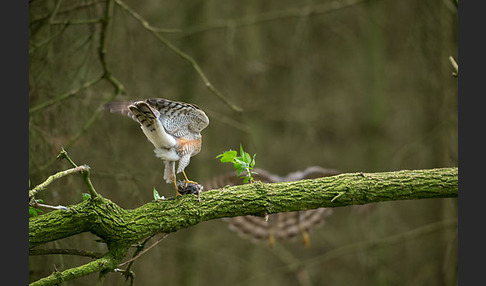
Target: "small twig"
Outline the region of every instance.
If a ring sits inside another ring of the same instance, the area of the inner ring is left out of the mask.
[[[55,174],[50,176],[42,183],[38,185],[31,190],[29,192],[29,199],[33,198],[36,194],[46,189],[47,186],[55,180],[63,177],[70,174],[74,173],[78,173],[86,171],[87,167],[88,166],[80,166],[78,167],[73,168],[63,171],[61,171]]]
[[[96,121],[103,111],[101,107],[108,102],[112,101],[118,94],[117,93],[113,93],[104,103],[100,105],[100,106],[86,122],[81,130],[72,138],[65,144],[65,148],[69,147],[81,137]],[[46,169],[54,162],[56,158],[52,158],[52,159],[42,166],[42,169]],[[120,87],[123,88],[123,86]]]
[[[455,70],[456,71],[452,73],[453,75],[453,76],[457,77],[458,75],[458,65],[457,63],[451,55],[449,58],[449,62],[450,61],[452,65]]]
[[[33,204],[32,202],[31,206],[38,207],[49,208],[47,209],[62,210],[68,211],[70,210],[66,207],[61,205],[55,206],[48,205],[40,203],[39,203],[35,200],[33,200]]]
[[[77,88],[71,90],[54,98],[54,99],[49,100],[42,103],[29,109],[29,115],[30,115],[35,112],[39,111],[55,104],[57,104],[66,99],[70,98],[75,95],[84,90],[93,86],[98,83],[102,78],[103,80],[103,76],[98,76],[92,80],[85,83],[81,86]]]
[[[150,246],[137,254],[136,256],[118,265],[119,267],[131,262],[135,260],[141,256],[143,254],[152,248],[169,235],[170,234],[166,233],[162,236],[155,242]]]
[[[92,19],[81,19],[67,20],[63,20],[51,21],[50,25],[79,25],[94,24],[98,24],[105,20],[103,19],[105,18],[96,18]]]
[[[205,112],[210,116],[211,120],[221,122],[221,123],[246,133],[251,134],[251,128],[248,126],[244,124],[239,121],[232,118],[223,114],[216,112],[206,107],[205,108]]]
[[[329,13],[356,5],[365,3],[368,0],[342,0],[340,1],[334,1],[312,6],[306,6],[302,8],[292,8],[281,10],[277,10],[254,15],[247,16],[236,19],[218,19],[214,21],[193,26],[182,29],[182,38],[193,34],[215,30],[220,29],[234,29],[273,21],[305,17],[320,15]]]
[[[162,28],[151,26],[143,19],[141,20],[143,25],[149,30],[156,33],[169,33],[178,34],[182,37],[186,37],[195,34],[220,29],[235,29],[267,22],[296,18],[306,17],[327,14],[342,9],[367,2],[369,0],[340,0],[342,1],[325,2],[327,3],[311,6],[306,6],[302,8],[293,8],[281,10],[277,10],[235,19],[217,19],[210,22],[200,24],[183,28]],[[131,9],[128,7],[123,7],[124,3],[120,3],[122,0],[114,0],[125,9]]]
[[[115,267],[114,272],[118,272],[122,274],[122,275],[126,277],[126,279],[127,281],[130,277],[130,282],[129,286],[133,286],[134,285],[135,273],[127,268],[126,270],[120,269],[121,268],[116,268]]]
[[[90,179],[90,167],[87,165],[82,165],[83,169],[80,171],[86,184],[88,188],[88,190],[91,196],[91,198],[95,198],[99,196],[98,195],[94,188]],[[63,148],[61,148],[61,150],[57,157],[59,159],[66,159],[73,166],[77,167],[77,164],[68,156],[67,151]]]
[[[54,18],[57,14],[61,5],[62,0],[58,0],[55,7],[53,11],[49,17],[49,22],[53,21]]]
[[[53,39],[63,33],[64,31],[67,27],[67,25],[63,25],[65,26],[61,29],[61,31],[39,44],[35,45],[34,43],[33,48],[29,48],[29,55],[34,52],[37,48],[44,45],[48,43]],[[56,4],[55,5],[54,9],[51,14],[47,16],[49,23],[51,23],[58,12],[61,5],[62,0],[58,0]]]
[[[331,202],[333,202],[343,195],[344,194],[345,194],[344,190],[343,192],[339,192],[336,196],[331,199]]]
[[[101,270],[103,271],[100,271],[99,275],[96,286],[102,286],[106,277],[108,273],[109,272],[105,270]]]
[[[106,4],[105,13],[103,20],[101,23],[100,41],[100,45],[98,51],[99,58],[103,68],[104,72],[103,77],[111,83],[115,89],[115,95],[122,94],[126,91],[125,90],[123,84],[115,77],[113,75],[107,63],[106,58],[107,50],[106,50],[108,38],[108,28],[112,21],[113,16],[114,4],[113,0],[106,0]]]
[[[96,258],[100,258],[104,255],[103,254],[98,252],[81,250],[75,249],[29,249],[29,256],[32,255],[32,256],[39,255],[74,255],[87,257]]]
[[[90,6],[94,6],[103,2],[99,1],[93,1],[91,2],[81,3],[81,4],[66,8],[62,9],[58,9],[60,10],[55,14],[58,15],[69,13],[78,10],[90,7]],[[31,20],[29,24],[30,25],[47,19],[51,17],[50,16],[49,14],[41,16],[40,16],[37,18]]]
[[[318,264],[322,265],[334,259],[341,258],[354,253],[355,254],[360,251],[365,251],[379,246],[381,248],[393,245],[399,243],[409,242],[410,241],[438,231],[443,229],[452,227],[457,228],[457,219],[450,219],[441,221],[418,227],[414,229],[397,234],[381,238],[347,244],[339,247],[333,248],[311,258],[307,259],[288,261],[284,266],[265,271],[244,280],[240,281],[243,284],[252,284],[248,281],[266,276],[275,275],[275,273],[284,269],[299,269],[299,267],[308,268]],[[283,253],[278,253],[281,258]]]
[[[207,88],[235,112],[242,112],[242,108],[230,102],[228,98],[227,98],[213,86],[204,73],[197,62],[190,56],[178,48],[169,41],[164,37],[158,33],[158,29],[153,27],[141,16],[122,1],[120,0],[113,0],[138,21],[141,23],[144,28],[151,32],[154,36],[171,50],[191,64],[204,83]]]
[[[64,25],[58,32],[39,43],[36,43],[32,40],[31,39],[32,47],[29,48],[29,55],[33,54],[37,49],[49,43],[57,37],[61,35],[65,30],[68,26],[69,25]]]
[[[57,156],[56,158],[59,159],[65,159],[74,167],[78,167],[77,164],[75,164],[73,160],[68,156],[67,151],[62,147],[61,146],[61,150],[60,152]]]
[[[131,258],[133,258],[139,254],[144,248],[146,244],[153,236],[149,236],[142,242],[135,246],[136,248],[137,246],[136,252],[135,250]],[[133,273],[134,276],[133,270],[132,272],[131,270],[131,268],[135,260],[134,260],[130,262],[127,267],[123,272],[124,272],[123,275],[125,275],[126,279],[127,279],[132,276],[131,274]],[[133,281],[134,277],[132,277],[131,282],[132,285]]]
[[[113,100],[123,89],[123,85],[119,84],[116,78],[112,77],[112,81],[113,85],[117,86],[116,89],[115,93],[114,93],[107,99],[105,103],[98,108],[86,122],[83,126],[81,130],[70,140],[66,143],[66,147],[70,146],[80,138],[96,121],[103,111],[101,107],[102,106],[107,102],[109,102]]]
[[[90,170],[89,166],[85,165],[83,165],[87,167],[82,173],[84,179],[86,184],[87,184],[88,189],[90,194],[93,199],[99,196],[95,190],[90,179],[90,175],[89,168]]]

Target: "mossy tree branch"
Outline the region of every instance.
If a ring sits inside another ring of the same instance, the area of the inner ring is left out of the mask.
[[[95,272],[113,271],[121,261],[131,245],[161,232],[168,233],[192,226],[204,221],[220,218],[247,215],[263,216],[267,214],[312,209],[324,207],[335,207],[398,200],[408,200],[432,198],[458,197],[458,168],[440,168],[424,170],[406,170],[393,172],[371,173],[350,173],[315,179],[269,184],[258,182],[251,184],[227,187],[202,193],[200,203],[196,196],[187,195],[174,199],[150,202],[132,210],[126,210],[100,195],[70,207],[68,211],[53,211],[44,215],[29,218],[29,248],[84,232],[91,232],[107,242],[109,251],[101,258],[82,266],[76,267],[74,276],[65,271],[53,274],[38,281],[34,285],[52,285],[60,281],[53,278],[62,277],[63,281]]]

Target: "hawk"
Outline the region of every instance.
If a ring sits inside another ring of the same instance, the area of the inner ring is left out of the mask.
[[[165,166],[164,177],[167,183],[174,183],[176,191],[176,196],[181,196],[176,180],[176,174],[183,172],[186,189],[190,183],[200,187],[196,182],[190,181],[183,170],[189,165],[191,157],[199,153],[201,149],[202,140],[201,131],[209,125],[209,120],[204,111],[194,104],[179,102],[161,98],[152,98],[148,99],[134,101],[112,102],[105,104],[104,108],[114,113],[120,113],[128,116],[139,123],[142,130],[146,137],[155,147],[154,151],[156,156],[164,161]],[[178,162],[177,172],[175,166],[175,162]]]
[[[263,217],[249,216],[244,216],[229,218],[222,218],[229,224],[229,228],[244,237],[248,237],[257,242],[266,240],[271,247],[275,242],[275,238],[282,240],[288,239],[294,237],[300,233],[302,237],[303,244],[307,247],[311,246],[308,231],[318,225],[323,223],[326,217],[332,214],[331,208],[320,208],[310,210],[270,214],[267,221]],[[287,175],[282,177],[268,172],[262,169],[254,169],[257,174],[253,175],[254,179],[267,183],[302,180],[337,175],[339,171],[332,169],[327,169],[317,166],[307,167],[304,171],[291,172]],[[241,178],[240,180],[233,171],[226,174],[214,177],[206,182],[204,184],[208,190],[213,189],[221,188],[228,185],[237,185],[242,184]]]

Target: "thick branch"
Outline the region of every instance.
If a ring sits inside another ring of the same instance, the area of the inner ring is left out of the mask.
[[[135,243],[161,232],[170,233],[211,219],[249,215],[257,215],[262,216],[273,213],[312,209],[323,207],[334,207],[397,200],[458,197],[458,168],[444,168],[439,169],[404,171],[377,173],[351,173],[322,178],[280,183],[265,184],[260,182],[208,191],[203,193],[199,202],[196,196],[188,195],[173,199],[151,202],[133,210],[124,210],[109,200],[98,195],[71,207],[66,211],[55,211],[29,219],[29,248],[87,231],[100,237],[107,243],[109,251],[101,258],[81,266],[54,273],[30,285],[55,285],[59,283],[96,272],[100,273],[99,285],[103,280],[106,274],[117,269],[130,246]]]
[[[70,207],[70,211],[54,211],[44,215],[30,218],[29,225],[29,246],[31,247],[87,231],[91,232],[108,242],[120,243],[129,245],[160,232],[170,233],[211,219],[248,215],[262,216],[266,214],[303,210],[325,207],[334,207],[397,200],[458,197],[458,168],[443,168],[438,169],[372,173],[350,173],[329,177],[291,182],[266,184],[258,182],[253,184],[235,186],[204,192],[199,203],[196,196],[187,195],[176,199],[152,202],[133,210],[124,210],[112,202],[100,196]]]

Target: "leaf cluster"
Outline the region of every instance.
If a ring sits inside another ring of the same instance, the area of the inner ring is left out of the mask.
[[[253,183],[254,181],[252,174],[257,174],[253,170],[256,162],[255,160],[256,154],[254,154],[252,158],[249,153],[245,152],[240,143],[240,154],[238,157],[237,151],[231,150],[225,152],[217,156],[216,158],[220,158],[221,163],[233,163],[233,167],[237,172],[237,176],[243,179],[243,182],[246,183],[250,182]],[[243,175],[240,175],[245,171],[247,172]]]

